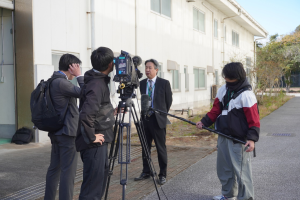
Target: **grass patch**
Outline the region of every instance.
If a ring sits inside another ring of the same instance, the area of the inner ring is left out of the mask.
[[[276,110],[284,104],[294,96],[288,96],[281,92],[278,96],[270,96],[264,95],[262,99],[260,96],[259,104],[258,104],[260,115],[260,119],[261,119]]]

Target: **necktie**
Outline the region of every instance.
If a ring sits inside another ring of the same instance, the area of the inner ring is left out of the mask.
[[[148,95],[151,99],[152,101],[152,93],[153,89],[152,84],[152,80],[149,80],[149,84]]]

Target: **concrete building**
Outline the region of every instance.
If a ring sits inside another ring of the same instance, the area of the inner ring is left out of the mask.
[[[221,84],[221,67],[229,61],[232,53],[244,56],[249,64],[254,58],[254,36],[267,37],[267,31],[256,21],[235,0],[94,0],[14,0],[14,6],[12,1],[0,0],[0,7],[10,2],[11,8],[5,7],[3,19],[16,22],[2,25],[7,32],[1,44],[5,43],[5,50],[10,45],[9,50],[4,53],[11,52],[4,60],[8,65],[1,66],[4,70],[1,76],[4,77],[4,83],[0,82],[0,138],[9,138],[13,135],[15,130],[24,126],[32,127],[29,103],[31,93],[41,79],[46,79],[50,77],[54,70],[58,70],[58,62],[61,55],[65,53],[71,53],[79,57],[82,61],[82,71],[85,72],[91,68],[90,60],[91,50],[101,46],[111,47],[117,57],[122,49],[134,55],[138,55],[144,60],[155,58],[160,64],[159,76],[169,80],[173,90],[173,104],[171,109],[194,108],[204,106],[209,106],[212,86]],[[36,130],[35,141],[39,142],[47,140],[47,134]],[[115,89],[112,82],[112,96],[113,102],[118,103],[118,94],[114,93]],[[13,45],[15,41],[15,66],[14,61]],[[144,72],[144,64],[140,69]],[[9,32],[9,28],[16,31]]]

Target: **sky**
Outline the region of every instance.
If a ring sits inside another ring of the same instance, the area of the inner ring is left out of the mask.
[[[295,29],[300,23],[300,0],[284,0],[286,1],[278,0],[234,0],[238,3],[266,30],[268,31],[269,35],[268,37],[277,33],[280,35],[284,34],[288,34],[295,30]]]

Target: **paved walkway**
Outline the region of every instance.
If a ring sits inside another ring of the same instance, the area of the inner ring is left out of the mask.
[[[299,157],[300,147],[299,143],[300,137],[299,129],[300,127],[300,98],[297,97],[292,99],[283,106],[265,118],[261,122],[261,136],[260,140],[257,144],[257,157],[252,159],[253,167],[253,173],[255,188],[256,200],[279,199],[297,199],[300,195],[300,161]],[[213,148],[201,148],[179,147],[168,146],[169,165],[168,168],[168,182],[162,187],[169,200],[185,199],[188,200],[208,200],[215,195],[220,194],[220,185],[215,172],[216,153]],[[50,156],[50,144],[32,144],[24,146],[19,146],[8,144],[0,145],[0,199],[42,199],[46,171],[49,164]],[[140,154],[140,147],[134,147],[132,162],[129,166],[129,179],[126,191],[127,192],[126,199],[143,199],[147,200],[158,199],[154,187],[153,183],[150,179],[134,183],[133,178],[140,174],[142,165]],[[116,166],[109,191],[109,199],[120,199],[122,189],[119,183],[119,166]],[[82,164],[79,158],[78,167],[78,172],[75,187],[75,194],[74,199],[78,199],[79,192],[82,179],[81,178]],[[152,152],[154,163],[158,171],[156,152]],[[165,199],[164,196],[160,190],[161,199]],[[275,136],[271,134],[278,134]]]
[[[297,200],[300,196],[300,144],[300,97],[295,97],[280,108],[261,120],[261,133],[260,140],[257,144],[256,149],[257,157],[252,159],[252,166],[256,200],[267,200],[271,199],[282,200]],[[163,187],[166,194],[169,200],[210,200],[212,196],[220,194],[220,184],[217,178],[216,171],[216,151],[212,154],[202,159],[180,174],[166,183]],[[143,199],[146,200],[152,200],[157,199],[155,192]]]

